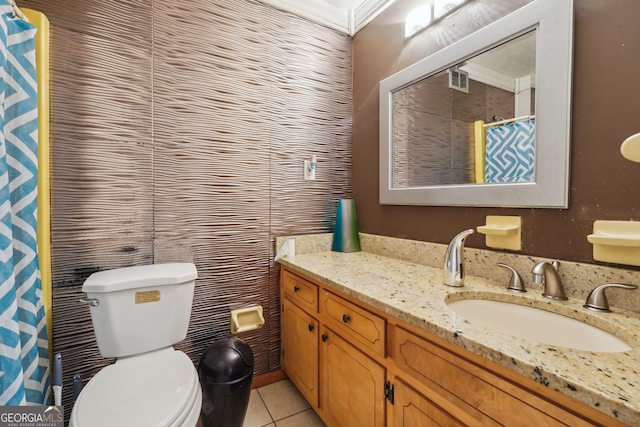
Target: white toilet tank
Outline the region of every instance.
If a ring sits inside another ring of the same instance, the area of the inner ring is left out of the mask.
[[[90,306],[93,325],[99,349],[103,357],[123,357],[142,353],[170,346],[183,340],[186,336],[191,312],[195,281],[197,274],[196,265],[189,263],[169,263],[130,267],[98,272],[91,275],[84,283],[82,289],[87,295],[89,301],[95,300]]]

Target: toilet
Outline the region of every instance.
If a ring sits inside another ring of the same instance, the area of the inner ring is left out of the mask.
[[[197,274],[195,265],[188,263],[169,263],[124,268],[94,273],[85,282],[82,289],[88,296],[80,301],[90,306],[92,321],[100,353],[104,358],[116,358],[115,362],[99,371],[81,391],[72,410],[69,425],[75,427],[144,427],[193,427],[197,425],[202,403],[202,394],[196,368],[188,356],[172,347],[186,337],[191,312],[195,281]]]

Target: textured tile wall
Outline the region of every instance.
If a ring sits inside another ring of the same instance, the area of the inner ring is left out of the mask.
[[[465,184],[475,182],[475,150],[474,121],[481,117],[487,122],[495,121],[492,117],[500,114],[504,117],[513,117],[514,103],[514,94],[471,79],[468,94],[449,88],[449,73],[445,70],[406,87],[393,94],[394,119],[392,126],[394,144],[393,157],[393,186],[399,188],[430,185]]]
[[[52,211],[54,351],[63,353],[66,382],[77,371],[87,380],[108,362],[98,354],[88,309],[78,304],[83,281],[94,271],[126,266],[178,260],[195,262],[199,272],[188,338],[177,346],[196,360],[215,338],[227,335],[230,309],[262,303],[267,322],[263,329],[241,335],[254,349],[257,375],[280,368],[278,269],[272,262],[274,235],[330,231],[337,198],[351,195],[351,38],[250,0],[198,0],[186,2],[127,0],[25,0],[19,5],[43,11],[52,23]],[[302,181],[302,160],[312,154],[318,155],[317,181]],[[66,387],[64,401],[70,407],[70,387]]]

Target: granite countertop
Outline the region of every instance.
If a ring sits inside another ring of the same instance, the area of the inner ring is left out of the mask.
[[[508,292],[504,284],[475,276],[466,275],[464,287],[453,288],[442,284],[442,269],[391,258],[366,252],[344,253],[323,251],[283,257],[279,263],[378,309],[484,357],[631,425],[640,425],[640,319],[636,312],[620,310],[610,313],[592,313],[582,307],[584,300],[550,301],[534,289],[522,295]],[[507,335],[467,321],[447,306],[446,301],[464,298],[489,299],[523,303],[570,316],[595,325],[614,334],[627,342],[634,349],[621,353],[591,352],[535,343]]]

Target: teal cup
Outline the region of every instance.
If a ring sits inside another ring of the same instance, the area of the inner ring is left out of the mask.
[[[355,204],[353,199],[339,199],[337,207],[336,220],[333,238],[332,251],[341,252],[357,252],[361,250],[356,213]]]

